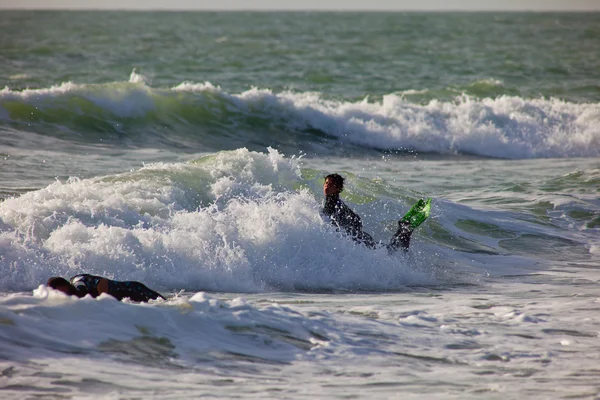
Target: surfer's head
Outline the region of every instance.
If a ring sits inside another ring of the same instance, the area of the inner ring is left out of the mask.
[[[76,293],[74,288],[70,283],[70,282],[65,279],[61,277],[50,277],[47,282],[47,286],[60,291],[68,295],[72,295]]]
[[[340,175],[335,173],[326,176],[324,183],[324,194],[327,195],[339,194],[343,190],[344,182],[344,178]]]

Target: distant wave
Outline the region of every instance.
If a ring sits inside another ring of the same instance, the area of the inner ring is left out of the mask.
[[[116,142],[138,146],[171,146],[183,148],[230,149],[253,143],[262,148],[270,146],[288,150],[292,147],[298,150],[316,149],[326,154],[330,145],[389,151],[395,150],[445,154],[468,154],[486,157],[514,159],[576,157],[596,157],[600,155],[600,103],[574,103],[552,98],[527,99],[509,95],[481,98],[460,94],[450,101],[433,99],[424,102],[412,97],[422,92],[413,91],[385,95],[381,100],[364,99],[356,102],[328,99],[321,93],[287,91],[276,93],[271,90],[255,88],[236,94],[229,93],[209,82],[199,83],[185,82],[171,88],[151,88],[142,76],[133,72],[129,81],[100,84],[76,84],[68,82],[51,88],[16,91],[6,88],[0,92],[0,120],[3,125],[77,141],[92,142],[101,140],[105,143]],[[472,85],[498,87],[502,83],[494,81],[480,81]]]

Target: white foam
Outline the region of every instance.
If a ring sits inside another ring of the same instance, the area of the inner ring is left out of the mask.
[[[222,89],[218,86],[214,86],[211,82],[205,81],[207,82],[202,83],[184,82],[180,84],[173,87],[172,90],[176,91],[189,92],[200,92],[209,91],[217,93],[223,93]]]
[[[262,110],[275,120],[284,121],[292,129],[308,128],[320,130],[345,142],[383,149],[410,149],[422,152],[433,152],[445,154],[464,153],[503,158],[595,157],[600,155],[600,105],[589,103],[571,103],[556,99],[525,99],[513,96],[501,96],[497,98],[476,99],[465,95],[456,97],[452,102],[433,100],[426,105],[410,103],[403,98],[403,94],[388,94],[380,101],[371,101],[367,98],[356,103],[324,99],[319,93],[311,92],[298,93],[292,92],[275,93],[271,90],[254,88],[237,95],[231,95],[207,82],[203,84],[184,83],[173,90],[198,92],[207,91],[219,94],[244,111],[249,108]],[[488,84],[501,85],[501,81],[482,81]]]
[[[253,88],[238,94],[231,94],[209,82],[200,83],[184,82],[169,89],[156,89],[148,86],[147,79],[133,70],[129,81],[103,84],[76,84],[69,82],[46,89],[31,89],[16,91],[6,88],[0,92],[0,99],[25,101],[39,108],[60,106],[63,97],[79,96],[120,118],[139,117],[157,108],[156,98],[183,92],[198,96],[208,92],[225,100],[230,111],[239,113],[260,112],[294,130],[317,129],[346,143],[381,149],[401,149],[446,154],[463,153],[513,159],[567,157],[598,157],[600,153],[600,104],[568,102],[552,98],[526,99],[514,96],[478,99],[464,95],[458,96],[452,101],[433,100],[424,105],[412,103],[405,99],[407,92],[385,95],[379,102],[368,99],[356,102],[325,99],[321,93],[309,92],[298,93],[287,91],[276,93],[268,89]],[[481,82],[497,86],[502,83],[490,80]],[[62,107],[71,107],[67,100]],[[47,104],[50,97],[53,104]]]
[[[303,126],[321,130],[346,142],[384,149],[404,148],[424,152],[451,153],[465,153],[505,158],[568,157],[594,157],[600,155],[600,105],[570,103],[555,99],[534,99],[530,100],[509,96],[478,100],[465,96],[457,97],[454,102],[443,102],[435,100],[426,105],[413,104],[394,94],[384,96],[381,102],[364,101],[355,103],[325,100],[315,93],[295,93],[287,92],[275,95],[270,92],[253,89],[238,96],[249,103],[260,103],[267,111],[283,115],[295,129]]]
[[[165,347],[165,359],[177,364],[195,364],[198,357],[210,359],[219,355],[236,354],[276,362],[288,362],[305,356],[308,350],[319,346],[320,341],[311,331],[323,331],[327,329],[325,325],[310,320],[291,309],[278,305],[253,306],[239,298],[228,301],[220,300],[199,292],[190,298],[178,298],[167,302],[162,300],[139,304],[117,301],[112,296],[104,295],[95,298],[87,297],[79,299],[40,285],[34,292],[34,297],[19,295],[0,297],[0,343],[3,356],[11,359],[55,357],[62,352],[76,352],[81,355],[99,351],[121,357],[119,344],[142,339],[159,340]],[[18,343],[28,343],[19,347]]]
[[[54,85],[49,88],[32,89],[16,90],[12,90],[8,87],[6,87],[0,91],[0,97],[5,100],[27,99],[38,99],[45,96],[57,96],[74,91],[85,86],[83,85],[75,84],[71,82],[65,82],[59,85]]]
[[[130,75],[129,82],[132,83],[140,83],[147,84],[148,80],[145,76],[136,72],[136,68],[135,70],[134,68]]]
[[[323,221],[319,213],[320,203],[309,190],[291,190],[298,179],[297,158],[287,159],[273,149],[266,154],[239,149],[187,163],[149,165],[137,171],[112,177],[81,180],[57,181],[47,187],[0,203],[0,218],[3,224],[0,241],[5,257],[2,265],[10,265],[14,272],[0,280],[1,290],[31,287],[45,281],[52,275],[69,275],[86,272],[121,280],[138,280],[160,290],[176,291],[181,289],[231,291],[297,290],[352,289],[381,290],[432,281],[430,276],[413,268],[400,256],[390,258],[385,250],[371,251],[343,237]]]
[[[79,97],[88,101],[94,105],[121,118],[142,116],[154,109],[153,89],[146,85],[146,78],[138,74],[133,70],[129,82],[118,82],[102,84],[77,84],[70,82],[66,82],[59,85],[54,85],[49,88],[17,90],[12,90],[6,87],[0,92],[0,99],[7,101],[24,101],[40,110],[49,109],[49,112],[58,108],[66,109],[76,114],[82,114],[88,111],[74,107],[70,100],[74,97]],[[8,116],[6,112],[1,113]],[[160,96],[160,91],[156,94]]]
[[[409,398],[419,398],[427,391],[438,393],[442,384],[445,398],[450,393],[462,398],[466,393],[478,396],[493,389],[515,398],[525,389],[541,400],[558,392],[567,395],[581,393],[581,388],[594,394],[595,377],[585,373],[593,370],[597,362],[597,319],[589,316],[596,289],[593,285],[578,287],[587,295],[572,297],[572,285],[528,283],[512,280],[508,282],[497,281],[488,286],[436,291],[349,295],[331,295],[275,293],[227,299],[201,293],[148,304],[120,303],[109,297],[73,299],[40,286],[33,297],[21,294],[0,297],[0,351],[4,357],[5,380],[21,386],[7,386],[6,393],[56,392],[58,387],[71,395],[85,398],[109,387],[135,397],[151,397],[158,392],[176,397],[207,393],[207,387],[215,397],[229,397],[233,390],[243,398],[256,398],[256,394],[285,392],[292,381],[301,384],[291,397],[305,397],[324,389],[328,397],[344,396],[350,387],[372,392],[374,384],[381,398],[394,397],[398,384],[405,386]],[[573,390],[568,385],[549,386],[546,380],[522,379],[533,374],[546,376],[556,381],[573,382],[573,373],[578,373],[579,386]],[[516,314],[541,317],[536,324],[517,320]],[[323,386],[323,380],[336,384]]]

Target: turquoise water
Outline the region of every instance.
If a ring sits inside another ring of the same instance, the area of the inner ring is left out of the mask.
[[[598,318],[600,243],[600,13],[273,13],[11,12],[0,13],[0,204],[0,391],[13,398],[26,396],[184,398],[205,396],[221,398],[395,398],[401,391],[403,398],[597,398]],[[343,197],[376,240],[387,243],[399,219],[419,198],[433,197],[430,218],[415,231],[407,255],[368,250],[336,232],[320,215],[323,176],[335,171],[347,178]],[[169,297],[168,301],[146,305],[118,303],[109,297],[75,300],[47,290],[43,284],[51,275],[71,276],[84,271],[120,280],[139,280]]]

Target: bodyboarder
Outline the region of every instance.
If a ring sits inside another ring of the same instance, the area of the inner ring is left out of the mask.
[[[48,279],[47,286],[60,291],[68,295],[73,295],[81,298],[89,294],[94,298],[105,292],[120,301],[125,298],[138,302],[146,302],[160,298],[165,299],[162,295],[150,289],[145,285],[139,282],[133,281],[117,281],[98,276],[87,274],[74,275],[69,281],[61,277],[52,277]]]
[[[325,198],[322,214],[330,219],[331,223],[339,229],[343,229],[354,241],[364,244],[368,248],[373,249],[377,247],[377,242],[367,233],[363,231],[362,222],[360,216],[353,211],[341,200],[340,195],[344,187],[344,178],[338,174],[331,174],[326,176],[323,187]],[[410,244],[411,235],[416,227],[418,226],[429,216],[431,199],[426,200],[420,200],[398,223],[398,227],[394,235],[386,247],[390,253],[400,249],[404,251],[408,251]]]

